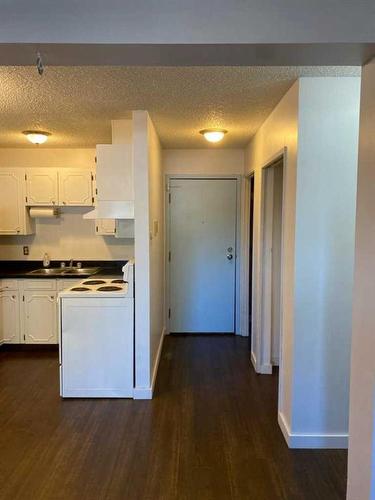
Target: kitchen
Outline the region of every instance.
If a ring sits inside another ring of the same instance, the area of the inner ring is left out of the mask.
[[[26,167],[1,168],[0,175],[1,222],[0,227],[2,259],[0,267],[1,279],[0,291],[1,315],[0,342],[4,348],[29,348],[50,345],[55,347],[62,342],[60,337],[62,317],[59,307],[59,294],[67,288],[77,295],[76,286],[83,283],[90,285],[88,278],[106,282],[101,284],[115,286],[114,290],[102,291],[100,286],[95,287],[96,294],[107,297],[122,293],[127,285],[123,283],[123,265],[135,256],[134,239],[135,235],[134,218],[136,204],[134,193],[134,162],[140,163],[142,157],[137,161],[137,148],[133,143],[133,124],[138,123],[138,135],[142,140],[151,124],[146,112],[135,112],[133,119],[116,120],[112,122],[112,144],[98,145],[95,150],[56,150],[26,150],[21,159],[13,160]],[[149,398],[153,394],[149,384],[133,390],[133,358],[134,344],[133,311],[129,324],[131,329],[127,367],[127,378],[131,377],[131,389],[126,392],[127,397]],[[153,224],[155,232],[152,236],[156,246],[160,222],[156,219]],[[140,253],[140,262],[147,257],[144,245]],[[143,357],[149,354],[138,351],[139,364],[142,365]],[[113,325],[107,328],[102,324],[102,332],[115,329]],[[141,146],[142,152],[147,150],[148,144],[143,142]],[[139,297],[139,307],[142,307],[142,297]],[[95,291],[91,286],[90,295]]]

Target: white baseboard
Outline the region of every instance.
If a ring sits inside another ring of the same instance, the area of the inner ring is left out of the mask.
[[[153,393],[152,388],[150,387],[135,387],[133,391],[133,399],[140,400],[148,400],[152,399]]]
[[[266,364],[260,365],[260,367],[258,369],[256,357],[254,352],[252,350],[251,352],[251,362],[253,366],[255,371],[260,374],[272,374],[272,364]]]
[[[348,448],[348,434],[317,434],[291,433],[290,428],[284,416],[281,412],[278,412],[278,423],[289,448],[300,449],[344,449]]]
[[[155,385],[157,376],[158,369],[160,361],[163,344],[164,339],[166,330],[164,326],[161,335],[157,352],[152,374],[151,387],[135,387],[133,393],[133,398],[136,399],[143,400],[152,399]]]
[[[263,374],[271,375],[272,374],[272,370],[273,368],[272,364],[266,363],[261,365],[258,371],[258,373]]]
[[[158,370],[161,357],[162,349],[166,330],[164,326],[161,335],[157,352],[153,370],[152,377],[151,388],[153,393],[156,381],[157,375]]]

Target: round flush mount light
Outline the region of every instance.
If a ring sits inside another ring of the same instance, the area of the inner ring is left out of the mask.
[[[39,131],[27,130],[28,131],[23,131],[23,133],[31,143],[39,145],[45,143],[51,134],[48,132],[43,131]]]
[[[214,143],[220,142],[223,138],[224,136],[227,132],[227,130],[223,129],[205,129],[200,131],[200,135],[201,133],[207,141]]]

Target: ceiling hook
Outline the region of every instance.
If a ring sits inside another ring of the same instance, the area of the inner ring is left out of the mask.
[[[36,65],[39,75],[42,76],[44,71],[44,67],[41,55],[38,51],[37,54]]]

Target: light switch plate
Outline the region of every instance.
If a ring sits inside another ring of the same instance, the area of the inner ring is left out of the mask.
[[[159,224],[158,220],[154,220],[153,223],[153,236],[156,237],[159,231]]]

